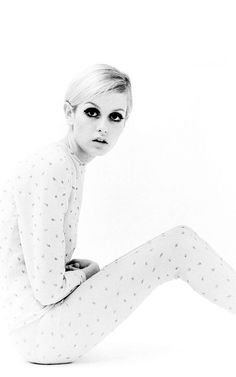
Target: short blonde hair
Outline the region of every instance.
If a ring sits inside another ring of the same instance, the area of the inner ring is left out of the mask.
[[[72,80],[67,89],[65,95],[65,102],[67,102],[74,108],[80,104],[86,102],[100,94],[111,92],[127,93],[127,109],[125,118],[128,119],[132,108],[132,97],[131,84],[129,76],[123,72],[110,65],[104,64],[94,64],[81,72],[77,77]],[[65,109],[65,103],[64,106]]]

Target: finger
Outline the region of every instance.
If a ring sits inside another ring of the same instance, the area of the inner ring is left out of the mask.
[[[70,260],[68,263],[67,261],[67,265],[74,264],[75,263],[79,263],[79,259],[74,259]]]
[[[77,270],[79,269],[73,266],[72,265],[69,269],[69,271],[72,271]]]
[[[75,263],[80,263],[80,260],[78,259],[73,259],[72,261]]]
[[[71,264],[66,266],[66,270],[70,270],[74,269],[75,266]]]
[[[87,267],[88,266],[92,263],[94,263],[90,260],[86,259],[79,259],[80,266],[83,268],[83,267]]]

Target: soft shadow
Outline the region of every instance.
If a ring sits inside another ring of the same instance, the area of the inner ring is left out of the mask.
[[[86,354],[81,356],[81,357],[73,363],[76,364],[111,363],[118,361],[133,360],[151,358],[157,357],[159,355],[168,354],[173,353],[174,349],[173,345],[169,344],[161,345],[141,344],[135,345],[137,344],[128,344],[122,345],[107,349],[97,350],[93,349]]]

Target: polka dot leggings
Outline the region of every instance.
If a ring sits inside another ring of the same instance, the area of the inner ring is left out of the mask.
[[[13,336],[17,348],[24,359],[30,362],[44,364],[56,364],[73,362],[89,351],[100,342],[135,310],[139,305],[156,287],[171,280],[180,278],[186,282],[197,292],[214,303],[236,314],[236,271],[213,250],[209,244],[202,239],[190,228],[186,226],[177,226],[165,232],[137,247],[104,267],[74,290],[71,294],[57,304],[40,319],[16,331]]]

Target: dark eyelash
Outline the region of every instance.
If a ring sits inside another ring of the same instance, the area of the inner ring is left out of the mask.
[[[94,111],[98,113],[99,115],[99,110],[95,108],[87,108],[85,111],[86,114],[92,110],[94,113]],[[92,115],[92,117],[93,117],[93,116]]]
[[[121,114],[117,112],[113,112],[112,114],[116,114],[116,116],[119,116],[121,122],[122,119],[124,119],[122,115]],[[116,120],[115,122],[117,122]]]
[[[94,112],[94,111],[98,113],[98,114],[100,113],[98,109],[97,108],[93,108],[92,107],[88,108],[84,111],[86,114],[90,112],[90,111]],[[116,121],[118,120],[113,120],[114,122],[118,122],[124,119],[122,115],[121,114],[117,112],[114,112],[110,114],[116,114],[116,116],[119,116],[120,120]],[[94,116],[87,115],[90,117],[94,118]],[[95,117],[96,118],[98,115]]]

